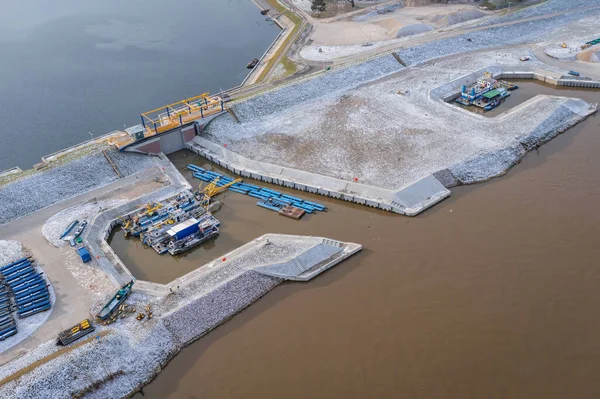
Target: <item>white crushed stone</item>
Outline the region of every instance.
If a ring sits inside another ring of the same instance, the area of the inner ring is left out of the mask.
[[[600,14],[600,9],[594,10],[576,11],[543,19],[520,22],[512,25],[488,28],[488,29],[431,42],[399,51],[400,57],[408,64],[417,64],[432,59],[463,52],[479,50],[492,47],[504,47],[510,45],[528,43],[546,39],[553,36],[552,33],[563,27],[567,28],[568,24],[575,23],[578,30],[581,20],[591,16]],[[599,18],[595,17],[595,23],[596,27]],[[598,1],[600,5],[600,0],[593,0]]]
[[[435,29],[431,26],[426,24],[413,24],[402,27],[396,33],[396,38],[399,38],[418,34],[432,31]]]
[[[463,10],[459,10],[455,12],[449,14],[441,18],[436,21],[436,25],[441,27],[454,25],[460,23],[465,22],[484,17],[486,14],[478,10],[467,9]]]
[[[105,210],[119,206],[129,201],[125,199],[115,199],[113,200],[105,200],[89,202],[71,207],[58,212],[45,222],[42,228],[42,233],[49,243],[56,247],[69,246],[68,240],[59,238],[64,231],[74,220],[78,220],[81,224],[85,219],[89,222],[85,229],[89,228],[89,224],[95,215]],[[65,238],[71,237],[69,233]]]
[[[329,61],[362,53],[367,51],[371,51],[376,48],[386,46],[393,42],[391,39],[386,41],[380,41],[372,43],[357,44],[351,45],[323,45],[321,46],[311,45],[303,47],[299,55],[306,60],[321,61]]]
[[[11,240],[0,240],[0,267],[4,266],[10,263],[17,261],[25,256],[25,251],[21,243],[22,242]]]
[[[12,220],[29,214],[53,204],[75,196],[115,181],[117,177],[114,171],[107,161],[102,152],[97,151],[82,157],[45,171],[40,172],[7,184],[0,186],[0,224],[8,223]],[[152,158],[149,156],[110,150],[111,157],[124,177],[155,166]]]
[[[537,17],[549,14],[577,9],[583,7],[591,7],[600,5],[600,0],[548,0],[544,2],[536,5],[527,7],[503,16],[499,16],[481,24],[478,26],[483,26],[514,21],[521,19]]]

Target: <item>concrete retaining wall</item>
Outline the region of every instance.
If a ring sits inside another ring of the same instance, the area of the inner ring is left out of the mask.
[[[0,171],[0,178],[5,177],[10,175],[15,174],[22,172],[22,169],[18,167],[12,167],[12,168],[2,171]]]
[[[226,112],[221,112],[181,126],[168,131],[144,139],[131,144],[123,148],[122,151],[149,154],[157,154],[162,153],[167,155],[176,152],[185,148],[185,143],[193,140],[197,133],[201,131],[207,124],[215,118]]]
[[[158,163],[162,166],[162,170],[171,183],[170,185],[148,194],[139,197],[127,203],[98,214],[92,219],[88,229],[84,232],[82,239],[99,266],[111,279],[115,286],[120,286],[134,278],[132,274],[108,244],[107,240],[112,230],[117,226],[119,217],[138,208],[151,201],[165,199],[184,189],[188,190],[192,187],[187,181],[169,161],[163,155]],[[164,296],[168,293],[168,286],[160,287],[150,283],[138,281],[135,286],[136,291],[152,295]]]
[[[313,173],[252,160],[224,148],[202,137],[196,137],[194,141],[186,144],[187,148],[237,175],[274,184],[361,204],[409,216],[414,216],[449,196],[450,192],[441,185],[427,184],[422,186],[421,181],[433,178],[437,182],[434,176],[427,176],[423,179],[395,191],[382,188],[338,179]],[[411,191],[409,201],[405,201],[404,195],[406,191]],[[417,196],[414,186],[419,187]]]

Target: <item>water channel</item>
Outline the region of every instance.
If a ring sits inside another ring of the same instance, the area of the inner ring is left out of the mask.
[[[364,244],[364,251],[307,284],[291,283],[282,285],[202,339],[184,349],[144,391],[146,398],[257,398],[262,397],[311,398],[596,398],[600,392],[598,375],[600,322],[595,316],[600,300],[600,246],[596,243],[600,232],[600,214],[595,207],[600,201],[600,119],[593,116],[528,155],[506,175],[484,184],[454,188],[451,197],[414,219],[322,197],[314,199],[329,205],[329,211],[297,222],[258,208],[253,199],[233,193],[227,194],[218,217],[223,223],[224,234],[215,241],[222,252],[267,232],[319,235]],[[559,95],[580,97],[592,102],[600,102],[600,93],[565,89]],[[181,168],[195,158],[191,153],[179,152],[172,159]],[[524,85],[521,94],[540,89]]]

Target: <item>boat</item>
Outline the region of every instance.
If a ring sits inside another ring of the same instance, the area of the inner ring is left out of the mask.
[[[298,220],[307,212],[304,210],[291,205],[284,205],[278,212],[280,215],[288,217],[297,220]]]
[[[168,251],[171,255],[176,255],[195,247],[218,235],[220,222],[210,214],[207,213],[199,220],[192,218],[174,227],[168,231],[169,239],[166,243]]]
[[[215,237],[219,234],[219,230],[217,226],[213,226],[208,229],[203,231],[201,230],[184,238],[184,239],[169,242],[168,247],[168,251],[172,256],[182,253],[191,249]]]
[[[510,91],[513,91],[519,88],[518,85],[509,82],[507,81],[501,80],[500,79],[499,84],[505,88]]]
[[[521,59],[520,60],[524,62],[529,60],[531,58],[528,56],[523,56],[519,58]]]
[[[473,105],[482,108],[486,111],[489,111],[501,104],[504,99],[511,94],[503,87],[498,88],[493,90],[486,93],[479,99],[474,102]]]
[[[73,239],[75,239],[80,236],[87,225],[88,222],[87,221],[83,221],[73,232],[73,236],[72,234]]]
[[[97,316],[101,320],[107,320],[112,314],[127,297],[131,291],[132,287],[134,283],[134,280],[132,280],[121,287],[117,292],[110,300],[102,309]]]
[[[252,61],[247,64],[246,68],[251,69],[252,69],[259,63],[259,59],[255,58]]]
[[[59,333],[57,341],[57,345],[65,346],[73,342],[94,331],[96,329],[92,324],[88,318],[71,328],[63,331]]]
[[[263,15],[267,15],[270,10],[271,9],[264,9],[260,11],[260,14]]]
[[[78,220],[74,220],[63,232],[60,237],[60,239],[63,239],[79,222]]]

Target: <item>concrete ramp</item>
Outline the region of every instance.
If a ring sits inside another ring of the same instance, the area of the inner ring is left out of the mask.
[[[444,199],[450,195],[450,191],[442,185],[435,176],[429,175],[424,178],[394,193],[392,200],[392,205],[402,210],[406,215],[413,216],[419,213]]]
[[[334,264],[340,261],[335,259],[343,252],[343,247],[321,243],[312,247],[295,257],[287,261],[259,267],[255,268],[255,271],[268,276],[282,278],[288,280],[307,281],[323,271]]]

